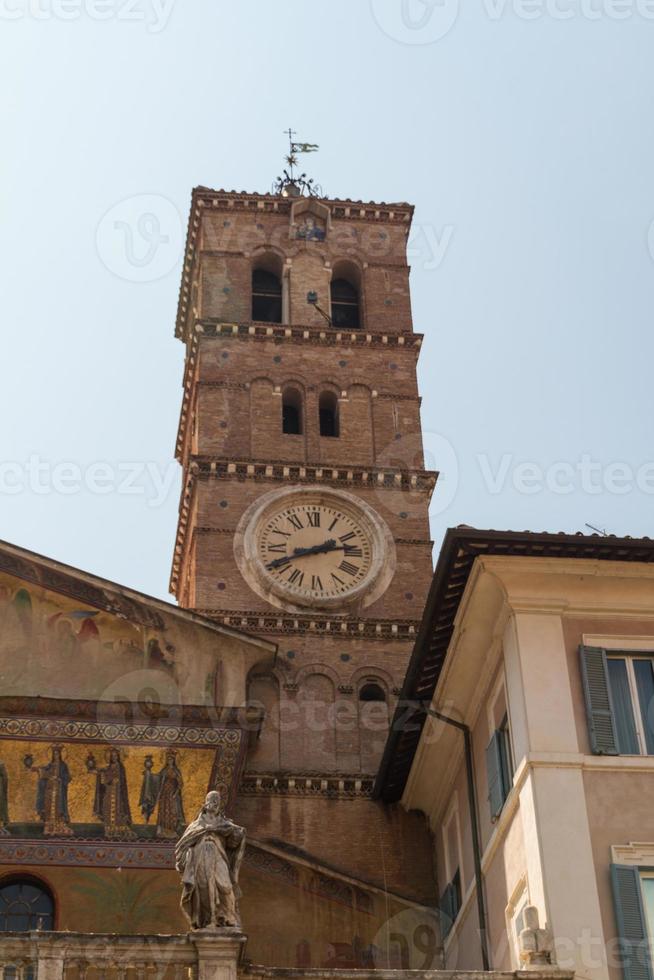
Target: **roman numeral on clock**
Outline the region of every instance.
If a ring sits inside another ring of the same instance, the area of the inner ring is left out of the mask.
[[[323,591],[323,586],[321,580],[319,576],[312,576],[311,587],[312,591]]]
[[[289,523],[297,530],[301,530],[304,526],[299,516],[292,514],[288,516]]]
[[[344,544],[351,539],[356,537],[355,532],[349,532],[339,538],[340,542]]]
[[[331,523],[328,528],[328,531],[332,531],[332,530],[338,522],[339,518],[337,515]]]
[[[268,551],[270,552],[284,554],[286,553],[286,544],[282,543],[277,544],[268,544]]]
[[[314,527],[320,527],[321,525],[320,519],[321,515],[319,511],[314,511],[307,514],[309,522],[309,526]]]
[[[361,557],[363,556],[362,548],[355,546],[346,544],[344,547],[344,552],[346,556]]]
[[[296,585],[299,587],[303,584],[304,573],[297,569],[293,569],[288,579],[289,583]]]
[[[359,567],[354,565],[344,559],[338,567],[342,571],[348,574],[353,577],[358,573]]]

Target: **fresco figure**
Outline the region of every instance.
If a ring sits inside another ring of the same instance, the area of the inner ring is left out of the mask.
[[[5,765],[0,760],[0,836],[8,836],[10,832],[8,828],[9,819],[8,810],[8,773]]]
[[[36,801],[35,809],[39,817],[43,822],[43,836],[72,836],[74,832],[71,826],[68,808],[68,787],[71,781],[69,769],[63,758],[63,747],[55,744],[51,749],[51,762],[42,766],[35,766],[32,754],[25,755],[23,760],[26,768],[38,774]]]
[[[153,772],[153,759],[151,755],[145,756],[144,773],[139,804],[143,815],[147,823],[157,807],[157,822],[156,835],[161,838],[176,839],[184,829],[186,823],[183,807],[183,778],[177,763],[177,752],[173,749],[168,749],[165,753],[165,763],[159,773]]]
[[[112,747],[107,750],[107,765],[103,768],[98,768],[95,758],[92,753],[87,757],[86,764],[88,771],[96,775],[96,784],[93,814],[103,823],[105,836],[109,839],[128,840],[135,839],[136,835],[132,828],[132,823],[125,769],[118,749]]]
[[[217,791],[210,791],[197,818],[187,828],[175,848],[176,869],[182,874],[182,890],[181,908],[193,929],[241,928],[237,901],[240,896],[238,879],[245,848],[245,830],[235,824],[221,813],[221,797]]]

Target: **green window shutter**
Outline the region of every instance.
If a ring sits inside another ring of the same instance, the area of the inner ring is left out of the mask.
[[[638,867],[618,865],[611,865],[611,875],[623,970],[625,980],[654,980],[652,970],[651,953],[644,912],[640,882],[640,875]]]
[[[609,684],[606,653],[602,648],[580,646],[581,673],[585,698],[592,754],[607,755],[619,755],[617,733]]]
[[[445,889],[441,897],[439,904],[441,934],[444,941],[451,930],[456,916],[455,905],[455,896],[452,882]]]
[[[495,820],[499,815],[503,807],[506,798],[505,775],[505,767],[503,747],[503,732],[495,731],[486,750],[486,758],[488,782],[488,797],[491,815],[491,819]]]

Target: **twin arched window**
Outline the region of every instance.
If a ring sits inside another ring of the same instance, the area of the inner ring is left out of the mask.
[[[337,397],[333,391],[324,391],[320,394],[319,403],[319,428],[321,437],[339,437],[339,426],[338,403]]]
[[[302,394],[296,387],[289,387],[284,389],[282,396],[282,430],[284,434],[295,435],[302,435],[304,430],[303,419],[304,415]],[[319,431],[321,437],[330,437],[334,438],[340,436],[338,405],[337,395],[331,391],[323,391],[319,398]]]
[[[295,388],[286,388],[283,393],[282,400],[282,430],[284,434],[299,435],[303,434],[303,413],[302,396],[299,390]]]
[[[386,702],[386,695],[380,684],[373,682],[366,682],[361,688],[359,692],[359,700],[363,702]]]
[[[282,286],[281,279],[272,271],[262,268],[254,268],[252,275],[252,321],[275,323],[282,323]]]
[[[54,900],[52,895],[43,883],[30,877],[12,877],[0,882],[0,933],[9,932],[27,932],[37,930],[52,931],[54,927]]]
[[[251,321],[282,324],[283,320],[283,294],[282,281],[275,264],[272,260],[267,260],[264,265],[254,268],[252,272],[251,287],[252,296]],[[362,322],[359,288],[354,284],[355,275],[350,272],[340,273],[337,266],[330,285],[331,315],[331,323],[334,328],[360,329]]]
[[[333,326],[349,329],[359,329],[361,324],[359,292],[356,286],[348,279],[340,277],[334,277],[331,283],[331,320]]]

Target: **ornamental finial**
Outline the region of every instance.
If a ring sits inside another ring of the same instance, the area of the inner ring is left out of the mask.
[[[285,158],[286,166],[282,175],[276,179],[273,185],[273,193],[288,197],[298,197],[304,194],[311,196],[322,196],[322,190],[306,173],[296,174],[295,169],[298,165],[298,155],[315,152],[320,148],[317,144],[298,142],[293,138],[298,134],[290,127],[285,133],[289,139],[289,151]]]

